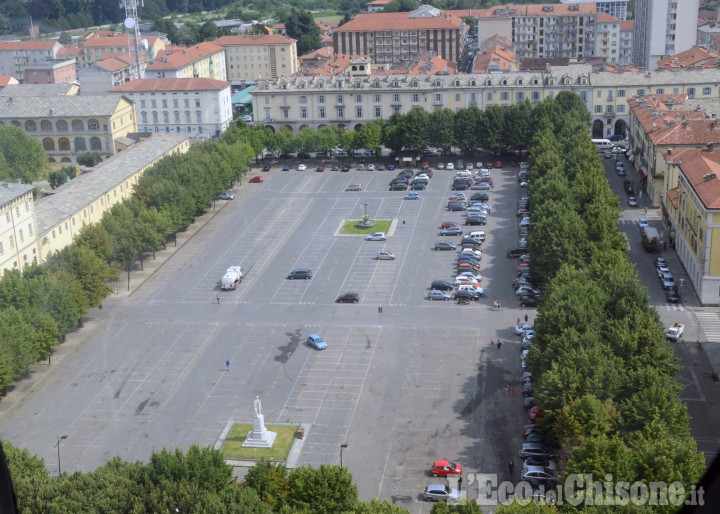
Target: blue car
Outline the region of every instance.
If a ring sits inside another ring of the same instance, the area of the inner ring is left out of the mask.
[[[323,350],[327,348],[327,343],[323,338],[316,334],[312,334],[308,336],[307,341],[308,345],[309,345],[317,350]]]
[[[388,170],[395,170],[395,165],[391,164],[388,166]]]
[[[287,164],[283,166],[283,171],[290,171],[291,168],[289,164]]]
[[[418,193],[416,192],[409,192],[411,193],[407,193],[404,197],[405,200],[416,200],[420,198]]]

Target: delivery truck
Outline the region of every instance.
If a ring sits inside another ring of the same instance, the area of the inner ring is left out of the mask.
[[[233,266],[228,268],[225,273],[221,280],[221,290],[234,290],[241,281],[243,276],[243,270],[242,266]]]

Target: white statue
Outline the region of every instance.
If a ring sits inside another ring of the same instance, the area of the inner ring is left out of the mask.
[[[258,396],[256,396],[256,400],[254,402],[254,410],[255,418],[259,418],[262,414],[261,412],[262,404]]]

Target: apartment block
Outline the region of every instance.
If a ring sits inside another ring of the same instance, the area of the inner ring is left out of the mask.
[[[635,22],[632,20],[620,21],[620,47],[618,57],[618,64],[625,65],[632,62],[634,45],[634,26]]]
[[[58,58],[58,52],[63,48],[61,44],[56,41],[30,40],[26,41],[20,41],[8,42],[0,41],[0,75],[9,75],[13,76],[23,83],[25,81],[26,73],[26,69]]]
[[[4,273],[8,269],[16,269],[21,270],[25,266],[38,261],[37,226],[32,193],[34,186],[30,184],[23,184],[0,182],[0,273]]]
[[[598,14],[601,13],[611,16],[619,20],[623,21],[627,19],[628,7],[629,0],[560,0],[561,4],[571,5],[573,4],[592,3],[596,4]]]
[[[194,137],[218,136],[228,128],[232,121],[231,87],[229,82],[205,78],[176,79],[142,79],[130,81],[109,91],[120,98],[125,97],[134,102],[139,132],[160,132],[178,134]]]
[[[618,19],[603,13],[598,13],[597,18],[595,44],[595,56],[603,59],[606,64],[620,64],[620,41],[621,37],[620,24],[621,23]]]
[[[386,63],[395,66],[404,64],[418,57],[426,51],[434,51],[437,56],[449,61],[460,62],[465,47],[467,36],[467,27],[461,18],[428,5],[424,5],[412,12],[390,13],[362,13],[357,15],[349,22],[335,29],[333,33],[333,47],[336,54],[366,55],[373,63],[381,65]]]
[[[658,59],[690,49],[696,42],[699,4],[699,0],[636,0],[635,14],[634,48],[632,61],[636,66],[650,70],[656,70]]]
[[[204,42],[190,47],[167,47],[157,55],[155,62],[147,66],[145,72],[145,78],[209,78],[217,80],[226,80],[227,74],[224,48],[213,43]]]
[[[25,69],[25,78],[24,83],[29,84],[44,84],[67,83],[72,83],[77,80],[76,59],[57,59],[27,65]]]
[[[224,79],[235,85],[255,84],[260,80],[276,79],[282,77],[288,77],[296,73],[299,69],[296,40],[280,34],[273,34],[269,35],[225,36],[219,38],[212,43],[224,49],[227,66],[227,75]]]

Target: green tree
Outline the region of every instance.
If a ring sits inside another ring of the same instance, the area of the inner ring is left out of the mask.
[[[396,152],[400,152],[402,150],[404,143],[404,137],[402,127],[403,119],[404,115],[399,113],[393,113],[385,123],[383,129],[383,145]]]
[[[86,246],[93,251],[97,257],[103,260],[104,262],[109,263],[112,256],[113,247],[112,242],[108,233],[100,222],[83,226],[75,238],[75,246]]]
[[[479,141],[478,128],[481,116],[481,112],[475,105],[470,107],[460,109],[455,115],[454,143],[467,155],[471,151],[478,146]]]
[[[35,139],[27,135],[25,131],[18,127],[7,125],[0,125],[0,154],[2,158],[0,165],[0,180],[11,181],[19,180],[25,183],[30,183],[39,179],[45,173],[47,157],[40,143]]]
[[[286,497],[290,494],[290,483],[288,479],[288,473],[284,464],[278,463],[274,463],[266,459],[261,459],[255,463],[253,467],[249,469],[244,481],[245,485],[255,490],[262,501],[266,503],[276,512],[285,502]]]
[[[82,154],[78,155],[77,160],[76,158],[78,164],[89,167],[93,167],[102,161],[101,154],[95,150],[90,152],[86,152]]]
[[[484,116],[480,118],[480,145],[486,150],[497,153],[501,152],[504,146],[503,136],[505,120],[505,114],[503,108],[498,105],[494,104],[489,106],[483,111]]]
[[[219,31],[217,25],[212,21],[207,21],[200,26],[199,31],[199,37],[201,41],[210,41],[215,39],[219,36]]]
[[[248,33],[251,35],[268,35],[269,31],[267,27],[260,23],[258,23],[253,25],[251,29]]]
[[[404,141],[403,146],[408,149],[420,154],[427,148],[429,143],[427,127],[428,127],[430,118],[428,112],[423,109],[411,109],[403,118],[401,129],[404,135]]]
[[[364,149],[379,151],[382,144],[382,139],[383,123],[382,119],[374,119],[364,124],[357,133],[357,138],[358,148],[366,148]]]
[[[503,144],[508,148],[513,148],[517,150],[519,156],[522,156],[522,150],[527,147],[531,136],[531,126],[532,106],[527,98],[524,102],[509,106],[505,114],[503,130]]]
[[[454,139],[455,113],[450,108],[441,108],[433,111],[430,115],[429,123],[427,127],[427,139],[430,145],[448,152],[452,146]]]
[[[51,188],[55,189],[63,184],[67,181],[67,176],[63,172],[59,170],[55,170],[50,172],[48,176],[48,181]]]
[[[290,37],[298,40],[297,47],[297,51],[298,55],[304,55],[320,47],[320,29],[317,25],[310,11],[293,8],[288,18],[285,19],[286,33]]]
[[[303,509],[319,514],[331,514],[353,510],[358,500],[358,493],[357,488],[352,482],[352,478],[347,469],[338,466],[322,465],[317,469],[309,466],[293,469],[289,474],[290,492],[286,502],[296,509]]]

